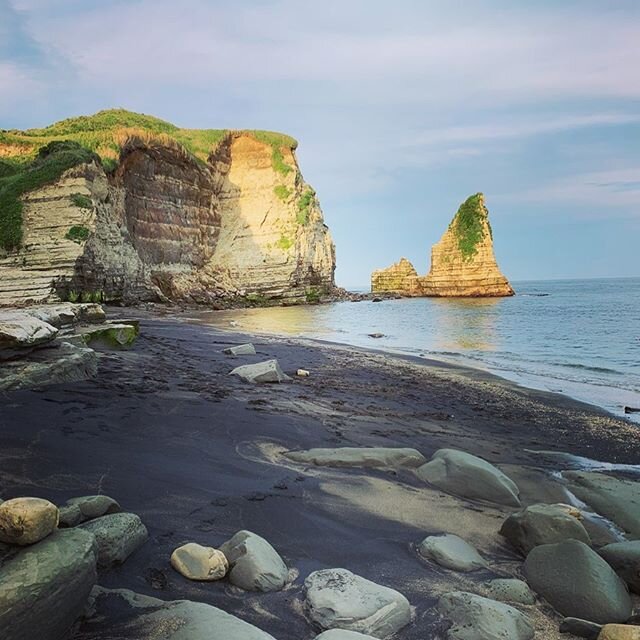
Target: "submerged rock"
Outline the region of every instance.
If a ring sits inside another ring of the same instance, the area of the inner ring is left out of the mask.
[[[397,591],[377,584],[343,569],[327,569],[314,572],[305,580],[306,606],[309,616],[313,622],[323,629],[332,629],[336,628],[358,632],[378,638],[387,638],[408,624],[411,619],[411,610],[408,600]]]
[[[534,504],[509,516],[502,525],[500,532],[516,549],[526,556],[529,551],[535,547],[544,544],[556,543],[569,539],[575,539],[590,545],[591,541],[589,534],[578,519],[568,513],[566,507],[562,505],[544,504]]]
[[[0,504],[0,542],[24,546],[33,544],[43,539],[52,533],[57,527],[59,514],[56,506],[47,500],[33,497],[23,497],[9,500]]]
[[[73,624],[83,611],[90,592],[96,581],[96,553],[94,536],[81,530],[75,529],[56,532],[33,546],[23,549],[16,555],[3,563],[0,572],[0,635],[8,640],[62,640],[67,638]]]
[[[230,347],[223,350],[223,353],[227,355],[237,355],[235,356],[244,355],[255,355],[256,351],[254,345],[249,343]]]
[[[416,469],[417,475],[423,480],[449,493],[474,500],[482,500],[512,506],[520,506],[518,486],[500,470],[488,462],[476,456],[465,452],[452,449],[440,449],[433,454],[431,461]]]
[[[487,586],[488,595],[491,599],[506,602],[512,602],[527,605],[531,605],[535,603],[535,596],[525,581],[517,579],[508,579],[495,579],[489,582]]]
[[[537,546],[528,554],[523,569],[527,580],[534,590],[542,596],[562,615],[590,620],[598,623],[625,622],[631,614],[631,601],[624,583],[607,563],[585,543],[574,540],[569,540],[560,543]]]
[[[447,631],[447,638],[454,640],[531,640],[534,636],[534,629],[528,619],[518,610],[508,605],[473,594],[464,592],[452,592],[441,597],[438,603],[438,609],[443,616],[452,621],[454,625]]]
[[[634,592],[640,594],[640,540],[633,540],[614,543],[605,546],[599,549],[599,553],[604,559],[618,574]]]
[[[104,515],[120,512],[122,510],[118,502],[106,495],[94,495],[73,498],[69,500],[59,509],[60,513],[60,526],[69,527],[73,527],[86,521],[97,518]]]
[[[435,561],[438,564],[446,568],[458,571],[467,572],[473,571],[481,568],[485,568],[487,564],[474,547],[463,539],[453,534],[442,534],[444,535],[430,536],[424,539],[418,548],[419,554],[424,558]]]
[[[411,448],[365,447],[343,447],[339,448],[316,448],[308,450],[287,452],[285,456],[291,460],[305,464],[313,464],[319,466],[342,467],[385,468],[408,467],[413,468],[422,465],[426,460],[420,452]]]
[[[231,370],[230,375],[235,375],[247,382],[254,383],[277,383],[287,381],[291,379],[285,375],[276,359],[272,359],[261,363],[243,365]]]
[[[201,581],[213,581],[221,579],[225,576],[228,570],[229,566],[227,559],[223,553],[217,549],[210,547],[205,547],[195,543],[188,543],[176,549],[175,549],[171,556],[171,564],[173,568],[185,577],[192,580]]]
[[[283,588],[288,578],[288,568],[276,550],[263,538],[249,531],[240,531],[229,540],[220,546],[220,550],[226,558],[230,566],[229,579],[231,583],[245,590],[266,592],[279,590]]]

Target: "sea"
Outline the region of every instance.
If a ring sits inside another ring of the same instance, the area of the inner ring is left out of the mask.
[[[326,305],[262,308],[211,313],[208,321],[222,327],[231,323],[245,331],[317,339],[456,363],[488,371],[525,386],[560,393],[599,406],[640,425],[640,413],[625,414],[624,406],[640,408],[640,278],[513,282],[515,297],[494,299],[454,299],[424,298],[334,303]],[[380,334],[384,337],[373,338],[368,334]]]

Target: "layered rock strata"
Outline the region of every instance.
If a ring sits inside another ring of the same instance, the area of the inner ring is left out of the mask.
[[[411,263],[404,258],[398,263],[387,268],[374,271],[371,278],[371,288],[374,293],[392,292],[414,297],[501,297],[514,295],[514,291],[506,278],[499,270],[493,250],[493,237],[483,194],[478,193],[466,200],[461,206],[440,241],[432,247],[430,272],[425,276],[419,276]]]

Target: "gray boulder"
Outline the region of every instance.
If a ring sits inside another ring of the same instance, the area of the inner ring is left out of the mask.
[[[18,312],[6,312],[0,315],[0,352],[12,351],[16,353],[23,349],[28,349],[42,345],[54,339],[58,333],[57,328],[41,320],[26,313]]]
[[[220,546],[220,550],[226,558],[230,566],[229,579],[232,584],[248,591],[270,592],[282,589],[286,583],[288,576],[288,568],[276,550],[263,538],[251,532],[244,530],[237,533],[229,540]]]
[[[416,470],[417,475],[423,480],[449,493],[473,500],[480,500],[512,506],[520,507],[519,492],[517,485],[501,471],[487,461],[468,453],[452,449],[439,449],[432,457],[430,461]]]
[[[78,528],[90,532],[95,536],[98,552],[98,565],[103,568],[108,568],[114,565],[122,563],[148,539],[147,529],[137,515],[130,513],[114,513],[97,518],[81,524]]]
[[[105,515],[120,512],[121,508],[118,502],[106,495],[93,495],[73,498],[67,501],[60,509],[60,519],[59,526],[64,527],[73,527],[86,521]]]
[[[570,539],[579,540],[591,546],[590,536],[580,521],[568,513],[566,508],[562,505],[534,504],[509,516],[504,522],[499,533],[504,537],[519,551],[526,556],[529,551],[538,545],[555,543]]]
[[[192,580],[203,581],[214,581],[223,578],[227,573],[229,566],[227,559],[221,551],[211,547],[205,547],[195,543],[188,543],[174,550],[171,556],[171,564],[173,568],[187,578]]]
[[[254,345],[250,343],[238,345],[223,349],[223,353],[227,355],[241,356],[242,355],[255,355],[256,351]]]
[[[640,540],[634,540],[609,544],[601,548],[599,552],[606,562],[610,565],[635,593],[640,594]]]
[[[397,591],[377,584],[343,569],[328,569],[314,572],[305,580],[306,599],[305,604],[310,619],[322,629],[340,629],[358,632],[378,638],[387,638],[408,624],[411,619],[411,610],[408,600]]]
[[[320,466],[344,467],[381,468],[418,467],[426,462],[424,457],[417,449],[407,448],[369,447],[342,447],[340,448],[316,448],[308,450],[287,452],[285,456],[295,462]]]
[[[285,374],[280,367],[279,363],[275,358],[261,363],[243,365],[231,370],[230,375],[236,375],[246,382],[255,383],[278,383],[290,380],[290,377]]]
[[[534,629],[528,619],[518,610],[508,605],[473,594],[464,592],[452,592],[441,597],[438,603],[438,609],[444,617],[452,621],[453,625],[447,632],[447,638],[454,640],[529,640],[534,637]]]
[[[631,601],[624,583],[607,563],[587,545],[574,539],[559,543],[537,546],[529,553],[524,564],[524,573],[531,587],[542,596],[560,613],[565,616],[585,619],[604,624],[611,622],[625,622],[631,614]]]
[[[22,497],[9,500],[0,504],[0,541],[8,544],[21,545],[29,545],[38,542],[53,532],[58,524],[58,510],[56,506],[47,500],[33,497]]]
[[[37,544],[20,550],[17,554],[4,562],[0,570],[0,635],[8,640],[63,640],[68,637],[72,626],[83,611],[90,592],[96,581],[96,550],[93,536],[81,530],[65,530],[56,532]]]
[[[487,585],[487,592],[488,597],[494,600],[505,602],[512,602],[527,605],[531,605],[535,603],[535,596],[525,581],[517,579],[493,579]]]
[[[418,548],[419,554],[424,558],[435,561],[438,564],[446,568],[458,571],[467,572],[473,571],[481,568],[485,568],[487,564],[474,547],[463,539],[453,534],[442,534],[444,535],[430,536],[424,539]]]
[[[567,617],[562,620],[559,626],[559,631],[562,633],[566,633],[590,640],[597,640],[603,625],[573,617]]]
[[[315,640],[376,640],[371,636],[362,634],[357,632],[340,629],[333,629],[324,632],[316,636]]]
[[[105,635],[114,639],[129,638],[139,640],[275,640],[272,636],[252,625],[211,605],[184,600],[172,601],[164,601],[123,589],[113,590],[96,587],[92,594],[92,615],[84,622],[81,630],[88,637],[99,638]]]

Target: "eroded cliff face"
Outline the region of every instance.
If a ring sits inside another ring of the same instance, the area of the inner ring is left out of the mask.
[[[108,174],[98,162],[80,165],[64,173],[58,181],[23,197],[23,247],[0,257],[0,305],[19,305],[52,301],[91,294],[127,303],[163,299],[207,303],[238,298],[304,301],[310,295],[334,288],[335,251],[314,192],[303,180],[292,148],[280,148],[242,132],[229,134],[215,148],[206,164],[198,160],[177,145],[132,138],[124,145],[116,170]]]
[[[465,297],[499,297],[512,296],[514,292],[507,279],[500,271],[495,258],[493,247],[493,236],[483,195],[479,193],[467,199],[461,206],[440,241],[432,247],[430,272],[425,276],[418,276],[412,266],[407,260],[405,265],[401,262],[386,269],[375,271],[372,275],[372,292],[394,291],[411,296]],[[392,283],[393,289],[385,288]]]

